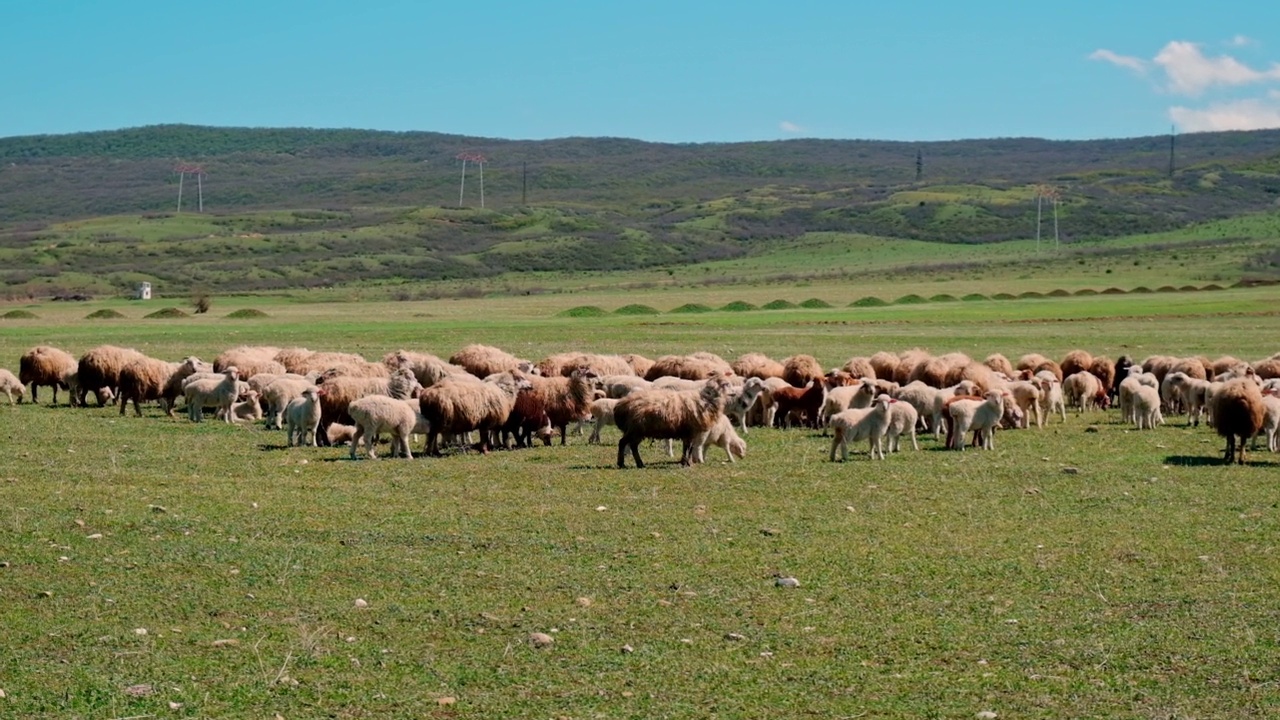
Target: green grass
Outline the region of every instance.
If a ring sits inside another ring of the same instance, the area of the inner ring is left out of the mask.
[[[189,317],[188,313],[178,308],[170,307],[155,311],[143,316],[146,319],[161,319],[184,318]]]
[[[108,308],[104,308],[94,311],[85,316],[86,319],[94,320],[101,319],[121,319],[126,317],[124,314],[114,309]]]
[[[660,314],[660,311],[653,307],[641,304],[629,304],[616,309],[614,313],[620,315],[651,315]]]
[[[577,306],[561,311],[558,315],[562,317],[573,317],[577,318],[586,317],[600,317],[608,315],[607,311],[597,306],[591,305]]]

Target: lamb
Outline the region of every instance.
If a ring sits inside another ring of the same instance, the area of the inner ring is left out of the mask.
[[[899,389],[896,399],[910,403],[917,411],[920,418],[927,421],[927,428],[933,432],[936,440],[941,434],[945,400],[958,395],[971,395],[977,390],[972,382],[964,381],[956,385],[940,389],[931,387],[918,380]]]
[[[866,409],[880,392],[874,380],[863,378],[855,384],[837,387],[828,385],[826,394],[820,416],[820,422],[824,428],[829,425],[831,417],[847,409]]]
[[[1261,430],[1254,438],[1256,448],[1257,437],[1262,436],[1266,438],[1268,450],[1272,452],[1280,452],[1280,396],[1264,392],[1262,399],[1264,406],[1264,418]]]
[[[1212,410],[1216,432],[1227,440],[1223,458],[1228,465],[1234,461],[1242,465],[1245,461],[1246,442],[1263,428],[1266,410],[1261,392],[1257,384],[1247,379],[1235,379],[1227,382],[1214,392]]]
[[[38,401],[37,390],[38,386],[52,386],[53,404],[57,405],[57,393],[59,388],[68,390],[68,379],[78,368],[76,359],[67,352],[51,346],[35,346],[21,356],[19,367],[19,379],[22,384],[31,386],[31,397],[33,404]]]
[[[839,449],[842,463],[848,460],[848,443],[865,439],[869,441],[871,459],[885,459],[882,443],[890,422],[890,405],[896,401],[885,395],[879,395],[873,401],[871,407],[864,409],[851,409],[840,412],[830,419],[834,437],[830,453],[830,461],[834,463],[837,449]]]
[[[705,450],[708,445],[715,445],[725,450],[730,463],[735,463],[735,457],[744,459],[746,451],[746,443],[734,432],[733,424],[727,416],[721,415],[709,429],[694,438],[694,463],[705,463]]]
[[[514,406],[515,396],[521,386],[530,387],[527,381],[518,384],[514,391],[508,391],[498,384],[451,378],[447,378],[420,392],[418,397],[421,414],[428,424],[425,452],[432,455],[439,455],[439,435],[444,434],[460,434],[476,431],[480,433],[479,450],[486,453],[489,449],[491,433],[505,425]]]
[[[201,422],[203,418],[203,409],[206,405],[217,407],[225,422],[232,423],[231,408],[240,394],[239,373],[235,365],[225,369],[220,380],[201,379],[188,383],[183,390],[189,418],[193,422]]]
[[[590,406],[595,425],[594,429],[588,439],[588,444],[600,444],[602,429],[606,426],[614,425],[614,408],[620,399],[608,398],[601,398],[593,401]]]
[[[951,403],[947,409],[952,421],[953,434],[949,445],[952,449],[963,450],[968,432],[973,431],[981,440],[981,447],[988,450],[994,450],[994,433],[1004,414],[1004,393],[999,390],[989,390],[981,400],[958,399]]]
[[[1163,423],[1160,407],[1161,403],[1159,390],[1152,386],[1143,384],[1136,387],[1132,392],[1130,410],[1137,429],[1154,429]]]
[[[617,463],[619,468],[625,467],[625,453],[629,446],[637,469],[645,467],[637,449],[642,439],[680,439],[682,443],[681,464],[687,466],[692,463],[694,438],[710,429],[722,414],[729,382],[717,374],[712,376],[699,392],[664,390],[655,389],[647,392],[632,394],[619,401],[614,407],[614,420],[623,434],[618,444]]]
[[[736,375],[748,378],[755,377],[763,379],[774,377],[780,378],[784,376],[785,368],[781,363],[763,354],[754,352],[742,355],[732,364],[731,368]]]
[[[265,346],[241,346],[226,350],[215,358],[213,365],[214,372],[223,373],[228,367],[235,366],[244,378],[248,378],[259,373],[286,373],[288,368],[274,359],[275,355],[280,352],[280,348]]]
[[[10,404],[21,404],[25,394],[25,385],[10,371],[0,367],[0,392],[3,392],[9,398]]]
[[[758,377],[749,377],[740,388],[734,389],[730,393],[723,412],[731,420],[737,420],[743,434],[747,434],[746,420],[752,409],[757,403],[765,390],[765,381]]]
[[[284,410],[288,447],[307,445],[313,447],[317,445],[317,431],[321,418],[321,399],[325,393],[323,389],[308,386],[298,397],[293,399]],[[352,440],[353,454],[356,441]]]
[[[520,359],[498,348],[477,344],[472,344],[464,347],[449,358],[449,362],[462,367],[479,378],[483,378],[493,374],[504,372],[513,372],[517,370],[528,372],[533,369],[533,365],[528,361]]]
[[[716,373],[723,377],[733,376],[733,370],[722,358],[710,353],[695,353],[687,356],[678,356],[670,355],[659,357],[644,375],[645,380],[654,381],[661,377],[667,376],[693,380],[704,380]]]
[[[1175,371],[1168,374],[1161,386],[1161,395],[1167,406],[1173,406],[1168,402],[1175,399],[1178,405],[1188,414],[1188,425],[1194,425],[1198,426],[1207,404],[1211,384],[1207,379],[1194,378],[1181,371]]]
[[[410,440],[415,428],[419,427],[423,419],[410,401],[379,395],[370,395],[352,401],[347,410],[355,421],[356,429],[350,446],[350,459],[356,460],[358,446],[363,438],[365,445],[365,453],[371,459],[376,459],[374,445],[379,434],[385,431],[391,434],[391,456],[411,459]]]
[[[764,378],[764,388],[753,410],[749,412],[748,422],[757,425],[768,427],[774,426],[777,410],[777,405],[773,394],[783,389],[788,389],[792,388],[786,381],[780,378]]]
[[[916,436],[916,427],[919,421],[919,415],[916,409],[908,402],[892,401],[889,408],[890,412],[889,424],[885,435],[888,452],[899,452],[901,435],[906,434],[910,437],[912,448],[918,452],[919,448]]]
[[[1062,422],[1066,422],[1065,402],[1061,382],[1055,379],[1051,371],[1045,370],[1043,375],[1037,374],[1034,380],[1039,386],[1041,390],[1041,403],[1039,412],[1046,420],[1056,412],[1061,416]]]
[[[1042,392],[1040,386],[1030,380],[1006,382],[1005,388],[1013,398],[1013,403],[1020,411],[1022,415],[1022,420],[1019,426],[1024,429],[1029,427],[1032,415],[1034,416],[1037,427],[1043,427],[1044,418],[1040,412],[1040,408]]]
[[[259,393],[251,388],[244,391],[232,406],[231,413],[232,422],[248,421],[255,422],[262,419],[263,413],[259,404]]]
[[[338,376],[326,378],[320,385],[325,391],[320,397],[322,415],[320,425],[321,431],[326,431],[329,424],[333,422],[345,422],[351,419],[347,409],[352,401],[370,395],[385,395],[401,399],[408,399],[419,387],[411,371],[402,367],[387,378],[370,377]],[[327,442],[327,432],[321,432],[318,441]]]
[[[1069,375],[1064,379],[1061,387],[1065,404],[1075,407],[1080,412],[1096,408],[1103,410],[1107,409],[1109,402],[1107,394],[1098,378],[1086,369],[1077,371]]]
[[[352,442],[355,431],[355,426],[338,423],[335,422],[330,425],[326,432],[329,445],[335,447]]]
[[[88,393],[93,392],[97,398],[100,407],[107,405],[103,389],[109,389],[114,397],[118,393],[120,375],[125,366],[146,356],[135,350],[103,345],[89,350],[79,359],[77,373],[79,385],[78,401],[82,406]]]
[[[781,388],[772,393],[772,398],[775,405],[775,422],[781,424],[789,424],[793,412],[802,426],[817,427],[826,394],[826,384],[821,380],[815,382],[811,381],[804,388],[789,387]]]
[[[289,374],[282,376],[278,376],[263,386],[260,392],[260,400],[265,407],[266,427],[274,429],[284,428],[284,417],[285,411],[290,402],[301,396],[306,389],[316,387],[314,382],[305,378],[300,378]]]

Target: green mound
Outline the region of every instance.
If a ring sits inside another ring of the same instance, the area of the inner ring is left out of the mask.
[[[712,312],[713,308],[704,304],[694,303],[688,303],[671,310],[670,313],[679,314],[701,313]]]
[[[985,301],[990,299],[986,296],[978,293],[972,293],[966,295],[961,298],[962,301],[972,302],[973,301]]]
[[[834,306],[824,300],[817,298],[812,298],[804,300],[800,303],[800,307],[811,309],[833,308]]]
[[[6,319],[36,319],[38,315],[26,310],[17,309],[6,312],[2,317]]]
[[[556,314],[560,317],[601,317],[609,314],[605,310],[597,306],[588,305],[572,307]]]
[[[994,295],[993,294],[992,299],[997,300],[1012,300],[1017,298],[1013,295],[1008,293],[998,293]]]
[[[1222,290],[1223,288],[1222,286],[1215,284],[1209,284],[1201,288],[1202,291],[1211,291]]]
[[[758,307],[750,303],[743,301],[732,301],[719,309],[723,311],[736,312],[742,312],[758,310]]]
[[[660,313],[660,311],[650,306],[641,304],[629,304],[616,309],[613,313],[621,315],[655,315]]]
[[[153,312],[144,316],[144,319],[186,318],[190,315],[182,310],[177,308],[169,307]]]
[[[876,307],[890,305],[887,301],[874,296],[867,296],[853,302],[849,307]]]
[[[1179,291],[1184,292],[1195,292],[1201,289],[1193,285],[1185,285],[1178,288]]]
[[[1072,294],[1066,290],[1062,289],[1056,289],[1051,291],[1046,294],[1047,297],[1068,297]]]
[[[86,319],[118,319],[126,317],[121,313],[112,309],[108,309],[104,308],[93,312],[86,316]]]
[[[1040,293],[1035,291],[1029,291],[1021,293],[1017,296],[1020,299],[1041,299],[1045,297],[1044,293]]]
[[[769,310],[792,309],[797,307],[795,304],[785,300],[780,299],[769,302],[762,306],[762,309]]]
[[[1167,293],[1178,292],[1178,288],[1168,285],[1158,287],[1155,292],[1162,293]]]
[[[955,302],[959,299],[952,295],[943,293],[944,294],[937,294],[929,298],[929,302]]]
[[[225,317],[233,319],[245,319],[269,317],[268,314],[260,310],[252,308],[243,308],[232,312],[225,316]]]
[[[1126,291],[1122,289],[1114,287],[1110,287],[1102,291],[1101,294],[1108,295],[1119,295],[1126,294]]]
[[[1144,286],[1139,286],[1130,290],[1131,293],[1150,293],[1154,292],[1151,289]]]
[[[1074,295],[1079,296],[1091,296],[1099,294],[1096,290],[1085,288],[1075,292]]]
[[[909,294],[898,298],[894,302],[894,304],[921,304],[929,302],[924,298],[917,294]]]

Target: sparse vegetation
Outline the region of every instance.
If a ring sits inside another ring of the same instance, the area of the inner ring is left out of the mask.
[[[227,318],[236,319],[247,319],[266,318],[269,314],[259,309],[251,308],[243,308],[234,311],[226,315]]]
[[[721,307],[720,310],[730,312],[739,312],[754,311],[759,309],[756,305],[743,301],[732,301]]]
[[[618,308],[613,312],[618,315],[654,315],[661,314],[659,310],[650,306],[642,304],[628,304]]]
[[[714,309],[707,305],[699,303],[687,303],[671,310],[668,312],[675,314],[702,313],[712,312]]]
[[[6,319],[36,319],[39,317],[30,311],[19,309],[15,309],[6,312],[0,316]]]
[[[800,307],[808,309],[812,309],[829,308],[833,307],[831,304],[824,300],[817,298],[810,298],[799,303]]]
[[[85,319],[118,319],[125,318],[125,315],[113,309],[107,308],[103,308],[92,312],[85,316]]]
[[[781,299],[777,299],[766,303],[760,307],[765,310],[777,310],[794,309],[798,306],[792,302]]]
[[[145,319],[161,319],[184,318],[190,317],[188,313],[178,308],[172,307],[155,311],[144,316]]]
[[[600,307],[592,305],[585,305],[583,306],[578,306],[561,311],[557,315],[563,317],[581,318],[586,317],[601,317],[610,314]]]

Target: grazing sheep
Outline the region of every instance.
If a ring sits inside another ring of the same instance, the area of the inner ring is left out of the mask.
[[[498,373],[522,370],[527,373],[533,368],[532,364],[525,360],[520,359],[498,348],[477,344],[472,344],[464,347],[449,358],[449,362],[462,367],[477,377],[482,378]]]
[[[572,352],[555,354],[537,362],[538,373],[545,377],[570,376],[577,367],[588,367],[599,376],[612,375],[636,375],[633,367],[624,357],[617,355],[604,355],[592,353]]]
[[[1001,374],[1010,379],[1016,377],[1016,372],[1012,364],[1007,357],[999,353],[993,353],[983,360],[983,364],[993,371]]]
[[[303,390],[299,396],[290,401],[284,411],[287,435],[287,443],[289,447],[306,445],[313,447],[317,445],[317,431],[321,418],[321,400],[325,394],[324,390],[313,386]],[[352,443],[354,453],[355,440]]]
[[[889,405],[890,415],[889,424],[886,431],[885,438],[888,452],[900,452],[900,437],[904,434],[909,436],[913,449],[918,451],[919,447],[916,436],[916,427],[919,421],[919,414],[909,402],[893,401]]]
[[[278,376],[263,386],[260,392],[260,400],[265,409],[266,427],[273,429],[279,429],[284,427],[284,417],[285,411],[290,402],[301,396],[306,389],[316,387],[315,382],[289,374],[282,376]]]
[[[1188,414],[1188,425],[1199,425],[1207,405],[1211,383],[1206,379],[1190,377],[1182,371],[1173,371],[1168,374],[1161,386],[1161,394],[1168,407],[1176,406]]]
[[[120,414],[125,416],[128,402],[133,401],[136,416],[142,417],[140,403],[159,400],[166,413],[172,417],[172,410],[181,391],[183,380],[197,372],[207,371],[210,367],[192,355],[178,364],[145,357],[124,366],[119,377],[119,392]]]
[[[632,368],[635,375],[644,378],[654,364],[653,360],[645,356],[632,353],[626,353],[621,356]]]
[[[962,363],[953,364],[947,373],[944,382],[944,386],[953,386],[965,380],[972,382],[979,393],[984,393],[995,385],[998,376],[986,365],[973,362]]]
[[[513,391],[498,384],[451,378],[446,378],[421,392],[418,397],[420,410],[429,427],[425,449],[426,454],[439,455],[439,438],[441,434],[461,434],[478,431],[480,435],[479,450],[486,453],[489,449],[492,432],[501,428],[507,421],[514,405],[515,397],[521,387],[530,387],[527,381],[519,382]]]
[[[681,464],[687,466],[692,463],[694,438],[708,430],[721,416],[729,384],[723,377],[714,374],[699,392],[654,389],[643,393],[635,393],[620,400],[614,407],[614,420],[623,434],[618,444],[617,463],[619,468],[625,467],[625,453],[629,446],[637,469],[645,467],[637,449],[641,441],[647,438],[660,439],[680,439],[682,443]]]
[[[424,388],[430,386],[447,377],[461,375],[471,375],[466,369],[460,366],[451,364],[434,355],[403,350],[399,350],[384,357],[382,363],[391,369],[407,368],[412,371],[416,379]]]
[[[241,346],[226,350],[215,358],[212,371],[220,373],[229,367],[234,366],[240,371],[242,377],[248,378],[259,373],[286,373],[288,368],[274,359],[276,354],[280,352],[280,348],[264,346]]]
[[[38,402],[37,391],[38,386],[51,386],[53,394],[53,404],[57,405],[57,393],[59,388],[68,390],[68,377],[77,372],[78,365],[75,358],[63,350],[49,346],[35,346],[21,356],[19,367],[19,379],[22,384],[31,386],[31,398],[33,403]]]
[[[1209,364],[1210,375],[1210,379],[1216,378],[1222,374],[1234,369],[1241,365],[1248,365],[1244,361],[1229,355],[1224,355],[1213,361]]]
[[[620,399],[612,398],[601,398],[593,401],[590,406],[591,412],[595,425],[594,429],[588,439],[588,444],[599,444],[601,440],[601,432],[604,427],[614,425],[614,408]]]
[[[966,444],[966,436],[971,430],[981,440],[980,446],[988,450],[994,450],[994,433],[1003,418],[1005,396],[1001,390],[989,390],[981,400],[964,398],[954,399],[946,409],[952,421],[952,432],[948,445],[953,449],[962,451]]]
[[[891,379],[903,387],[912,382],[912,375],[919,364],[928,360],[931,356],[927,351],[917,348],[899,353],[899,362]],[[878,373],[877,377],[884,377]]]
[[[850,357],[841,368],[842,371],[849,374],[855,379],[868,378],[874,380],[878,378],[875,367],[872,363],[870,358],[859,356]]]
[[[1019,427],[1025,429],[1029,427],[1033,415],[1037,427],[1043,427],[1044,418],[1040,411],[1042,391],[1038,384],[1028,380],[1007,382],[1005,388],[1012,396],[1014,405],[1020,410],[1022,417]]]
[[[503,426],[501,444],[504,448],[508,446],[508,435],[514,435],[516,448],[532,447],[534,435],[541,437],[546,445],[550,445],[554,431],[541,396],[531,384],[528,388],[517,390],[511,412]]]
[[[1064,379],[1076,373],[1090,371],[1094,358],[1089,352],[1079,349],[1068,352],[1061,362],[1060,366]]]
[[[732,364],[731,368],[736,375],[746,378],[758,378],[765,379],[773,377],[783,378],[785,370],[783,364],[760,353],[753,352],[742,355]]]
[[[203,407],[210,406],[218,408],[219,414],[227,423],[233,422],[230,409],[240,394],[239,371],[235,366],[230,366],[223,371],[220,379],[209,378],[196,380],[185,385],[183,391],[189,418],[193,422],[201,422],[203,418]]]
[[[25,394],[25,385],[12,372],[4,368],[0,368],[0,392],[3,392],[8,397],[11,404],[21,404]]]
[[[933,388],[939,388],[946,387],[946,380],[951,367],[951,362],[943,357],[928,357],[921,360],[910,373],[908,383],[913,382],[921,382]]]
[[[532,391],[538,403],[544,410],[552,427],[558,429],[562,446],[567,443],[567,425],[586,416],[590,402],[594,399],[593,393],[598,376],[590,367],[578,366],[569,377],[560,376],[547,378],[535,376],[527,376],[523,378],[532,386]]]
[[[631,375],[607,375],[599,378],[599,383],[608,398],[619,399],[637,390],[650,388],[653,384],[637,376]]]
[[[356,429],[353,436],[350,449],[350,459],[355,460],[357,456],[357,447],[363,438],[365,445],[365,453],[371,459],[376,459],[374,448],[378,435],[383,432],[391,433],[391,456],[411,459],[410,440],[415,428],[419,427],[422,418],[413,406],[412,401],[379,395],[370,395],[352,401],[347,410],[355,422]]]
[[[332,423],[329,427],[326,432],[329,445],[335,447],[352,442],[355,431],[355,426],[338,423]]]
[[[89,350],[79,359],[77,373],[79,388],[78,403],[83,405],[88,392],[94,392],[100,407],[107,405],[103,389],[109,389],[114,397],[119,394],[119,378],[124,367],[133,362],[146,357],[136,350],[104,345]]]
[[[875,398],[868,409],[851,409],[840,412],[831,418],[831,425],[833,432],[833,440],[829,460],[834,463],[837,449],[840,451],[842,463],[848,460],[848,443],[866,439],[869,443],[871,460],[885,457],[882,443],[890,423],[890,405],[895,401],[885,394]]]
[[[1138,386],[1132,392],[1130,400],[1130,411],[1137,429],[1154,429],[1163,423],[1161,412],[1161,403],[1159,389],[1143,384]]]
[[[325,378],[319,386],[326,391],[320,396],[322,417],[320,423],[321,432],[318,437],[318,442],[327,442],[327,427],[333,422],[342,422],[348,425],[351,418],[347,409],[352,401],[370,395],[384,395],[401,399],[409,399],[419,386],[411,370],[402,367],[388,377],[335,376]]]
[[[900,361],[899,357],[895,354],[883,351],[879,351],[872,355],[868,360],[874,371],[876,379],[883,379],[892,381],[895,379]]]
[[[765,381],[758,377],[751,377],[746,379],[742,387],[731,391],[725,405],[724,412],[729,419],[738,423],[743,434],[747,434],[747,418],[751,411],[757,404],[765,389]]]
[[[1107,394],[1098,378],[1091,372],[1087,370],[1079,370],[1069,375],[1063,380],[1061,388],[1065,404],[1076,408],[1079,412],[1094,409],[1106,410],[1109,402]]]
[[[696,353],[686,356],[668,355],[658,358],[644,375],[646,380],[654,381],[661,377],[673,377],[690,380],[703,380],[715,374],[725,377],[733,375],[733,370],[724,360],[711,353]]]
[[[972,382],[964,381],[954,386],[940,389],[931,387],[919,381],[914,381],[899,389],[895,399],[910,403],[917,411],[920,418],[925,421],[927,429],[933,432],[936,440],[942,433],[945,402],[950,398],[960,395],[973,395],[977,390]]]
[[[724,449],[730,463],[735,463],[735,456],[740,459],[745,457],[746,449],[746,444],[736,433],[730,420],[727,416],[721,415],[713,425],[706,431],[695,437],[693,463],[705,463],[705,450],[708,445],[714,445]]]
[[[1216,432],[1227,440],[1223,458],[1227,464],[1237,462],[1244,465],[1247,442],[1263,428],[1266,410],[1261,392],[1257,384],[1247,379],[1235,379],[1225,383],[1214,392],[1212,411]]]
[[[1099,381],[1102,389],[1111,397],[1114,396],[1116,365],[1108,356],[1094,356],[1093,360],[1088,369]]]
[[[826,394],[826,384],[821,378],[801,388],[789,387],[780,388],[771,394],[775,407],[774,421],[779,426],[788,425],[794,417],[801,426],[817,428]]]
[[[1280,377],[1280,358],[1272,357],[1257,362],[1252,365],[1252,370],[1257,377],[1264,380]]]

